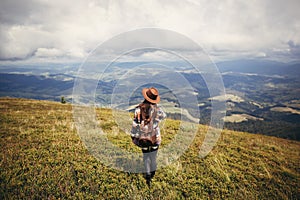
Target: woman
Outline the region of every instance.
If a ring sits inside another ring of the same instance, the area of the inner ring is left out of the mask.
[[[153,87],[150,88],[145,88],[141,91],[144,97],[144,101],[136,107],[135,111],[134,116],[133,124],[131,134],[133,142],[142,149],[143,155],[143,159],[145,168],[145,172],[146,183],[150,186],[151,180],[155,174],[157,166],[156,160],[158,148],[161,143],[161,138],[159,126],[159,122],[164,119],[166,115],[163,111],[157,104],[161,100],[157,89]]]

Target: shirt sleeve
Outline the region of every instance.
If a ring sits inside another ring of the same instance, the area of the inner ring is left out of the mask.
[[[165,113],[160,106],[159,108],[158,106],[157,111],[156,121],[159,122],[166,118],[167,115]]]
[[[139,120],[140,114],[140,108],[136,108],[134,114],[133,122],[133,126],[136,127],[140,122],[140,118]]]

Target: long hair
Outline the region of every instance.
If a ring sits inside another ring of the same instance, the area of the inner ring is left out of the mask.
[[[140,120],[144,120],[144,123],[147,124],[151,121],[151,118],[152,120],[155,114],[156,116],[156,109],[155,109],[157,105],[150,102],[146,100],[145,100],[137,107],[140,107],[141,117],[142,119]]]

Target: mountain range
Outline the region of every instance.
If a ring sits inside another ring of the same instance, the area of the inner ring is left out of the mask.
[[[224,116],[225,128],[253,133],[258,133],[296,140],[300,140],[300,63],[283,63],[272,61],[248,60],[236,60],[216,63],[222,77],[226,92],[226,96],[219,96],[211,97],[203,79],[200,74],[194,73],[187,70],[183,70],[179,64],[174,63],[170,63],[192,86],[197,95],[199,106],[201,124],[209,124],[210,120],[211,99],[226,101],[227,111],[226,118]],[[79,65],[75,64],[62,67],[60,65],[46,66],[0,66],[0,96],[49,100],[60,101],[62,95],[69,102],[71,102],[74,83],[76,78]],[[119,63],[106,73],[104,78],[98,82],[96,100],[96,102],[102,105],[109,105],[111,96],[119,77],[131,69],[132,63]],[[173,107],[181,107],[176,102],[176,98],[168,89],[158,85],[167,104],[172,104]],[[133,105],[141,99],[141,94],[137,92],[131,96],[131,101]],[[165,74],[160,77],[167,79],[171,85],[174,80],[173,76]],[[178,119],[182,113],[173,113],[168,116]],[[123,81],[131,85],[130,77],[125,77]],[[141,66],[147,63],[139,63]]]

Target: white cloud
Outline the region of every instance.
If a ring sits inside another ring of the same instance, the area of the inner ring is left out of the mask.
[[[0,40],[2,44],[0,48],[0,59],[4,60],[15,59],[26,59],[38,57],[65,56],[71,59],[81,59],[85,56],[100,43],[122,32],[145,27],[157,27],[176,31],[187,36],[205,47],[211,55],[217,59],[225,59],[248,55],[268,57],[277,56],[280,51],[273,52],[273,49],[284,50],[286,59],[296,59],[299,51],[300,37],[300,14],[298,10],[300,4],[299,0],[278,1],[266,0],[245,1],[233,0],[229,1],[203,0],[144,1],[140,0],[111,1],[107,0],[99,1],[94,0],[64,1],[55,0],[51,1],[28,0],[24,1],[5,0],[0,2]],[[177,49],[181,45],[170,41],[160,41]]]
[[[64,55],[64,52],[58,49],[52,48],[38,48],[36,52],[35,51],[35,56],[40,57],[59,57]]]

